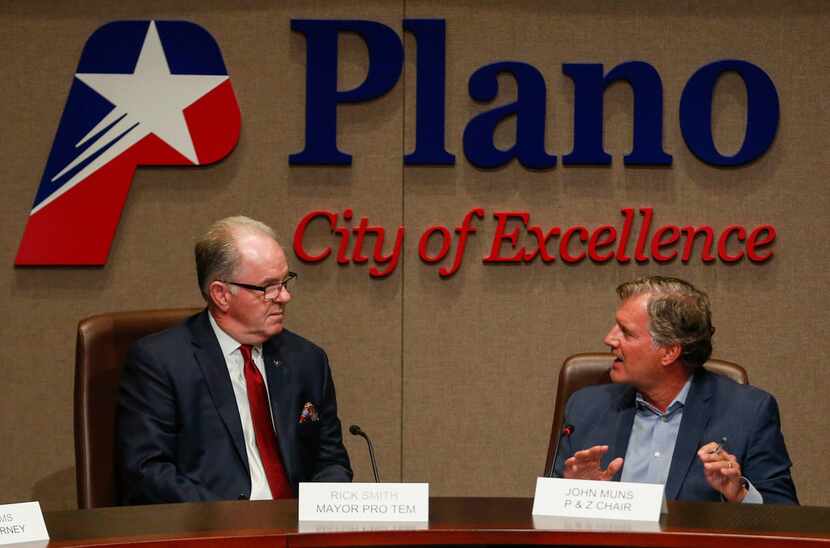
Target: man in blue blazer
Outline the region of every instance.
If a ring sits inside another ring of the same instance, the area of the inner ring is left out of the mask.
[[[571,435],[563,438],[555,469],[556,476],[582,479],[632,481],[665,484],[665,495],[668,500],[691,500],[799,504],[790,472],[791,464],[781,432],[777,402],[769,393],[708,372],[702,366],[711,356],[713,327],[708,296],[683,280],[654,276],[627,282],[616,288],[621,301],[613,327],[604,340],[616,357],[610,373],[612,384],[593,386],[577,391],[567,402],[564,422],[573,426]]]
[[[208,307],[180,325],[140,340],[130,351],[122,374],[117,429],[122,503],[129,504],[232,499],[295,498],[300,481],[350,481],[353,473],[343,444],[334,386],[326,354],[318,346],[283,328],[286,306],[291,297],[289,283],[296,275],[288,271],[287,260],[270,227],[244,217],[232,217],[215,223],[195,247],[199,285]]]

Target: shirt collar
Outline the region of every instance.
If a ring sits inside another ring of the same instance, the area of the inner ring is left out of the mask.
[[[240,348],[241,344],[221,328],[215,320],[212,313],[209,311],[208,315],[211,326],[218,341],[224,358],[227,362],[231,354]],[[261,345],[257,345],[253,347],[255,353],[261,352]]]
[[[638,392],[636,394],[636,405],[638,409],[646,408],[647,409],[658,415],[669,415],[684,407],[690,389],[693,375],[689,375],[687,380],[679,392],[669,405],[664,413],[651,404]]]

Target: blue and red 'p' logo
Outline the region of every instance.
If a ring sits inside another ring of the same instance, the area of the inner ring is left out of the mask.
[[[105,264],[136,167],[140,165],[201,165],[217,162],[229,154],[237,143],[240,129],[240,112],[219,47],[206,29],[192,23],[180,21],[125,21],[106,24],[97,30],[86,43],[16,257],[15,265],[100,265]]]

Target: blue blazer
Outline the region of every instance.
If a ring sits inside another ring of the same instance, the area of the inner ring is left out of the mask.
[[[205,310],[177,326],[142,339],[130,349],[121,378],[116,438],[121,482],[119,489],[122,503],[131,504],[249,498],[251,490],[250,475],[241,422],[227,366]],[[352,475],[349,459],[342,442],[341,425],[337,415],[335,391],[327,358],[323,350],[300,336],[286,330],[262,344],[270,400],[282,458],[289,481],[296,492],[301,481],[351,481]],[[299,423],[299,418],[306,401],[315,405],[320,421]]]
[[[728,451],[735,455],[742,468],[742,473],[762,495],[765,503],[798,504],[795,487],[790,474],[791,463],[780,428],[778,405],[771,395],[755,387],[739,384],[723,376],[711,373],[702,368],[695,373],[687,398],[665,489],[667,500],[721,501],[720,494],[709,486],[704,477],[702,464],[697,456],[698,449],[706,443],[728,437]],[[635,414],[635,391],[630,385],[606,384],[587,387],[573,394],[566,405],[565,422],[574,426],[573,435],[562,440],[554,475],[561,477],[564,461],[577,451],[597,445],[609,445],[609,450],[601,461],[604,468],[616,457],[625,457]],[[619,481],[621,471],[612,479]]]

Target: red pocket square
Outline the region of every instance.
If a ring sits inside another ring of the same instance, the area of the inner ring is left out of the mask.
[[[304,423],[309,421],[314,422],[319,421],[319,417],[316,409],[314,405],[310,402],[306,402],[301,413],[299,417],[299,423]]]

